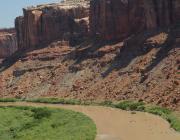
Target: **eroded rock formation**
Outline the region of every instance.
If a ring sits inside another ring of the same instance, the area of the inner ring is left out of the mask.
[[[132,34],[145,30],[150,29],[161,27],[165,27],[174,24],[180,23],[180,1],[178,0],[92,0],[90,6],[90,29],[93,35],[98,35],[103,38],[108,40],[115,39],[123,39],[127,37]]]
[[[49,43],[55,40],[66,40],[73,44],[77,42],[84,37],[88,35],[89,30],[93,36],[97,35],[107,40],[116,39],[123,39],[131,35],[144,30],[155,29],[161,27],[166,27],[171,25],[180,23],[180,0],[91,0],[90,5],[90,11],[89,8],[89,0],[67,0],[58,4],[40,5],[36,7],[31,7],[23,9],[24,15],[21,17],[17,17],[15,22],[16,24],[17,35],[19,48],[26,48],[33,47],[44,44]],[[90,31],[89,28],[89,20],[90,22]]]
[[[17,49],[17,44],[15,31],[12,29],[8,30],[8,29],[4,30],[0,30],[0,58],[8,57],[9,56],[14,53]]]
[[[71,42],[72,43],[76,43],[80,37],[81,38],[82,38],[87,35],[88,31],[88,24],[89,6],[87,2],[80,2],[72,3],[71,1],[67,1],[58,4],[42,5],[40,5],[36,7],[31,7],[24,9],[23,8],[24,16],[22,17],[17,17],[15,23],[16,28],[17,32],[18,44],[19,48],[23,48],[34,47],[45,43],[49,43],[55,40],[67,40]]]

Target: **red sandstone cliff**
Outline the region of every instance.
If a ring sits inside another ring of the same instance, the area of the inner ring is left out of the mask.
[[[16,35],[13,29],[8,30],[8,29],[4,30],[0,30],[0,58],[8,57],[9,56],[14,53],[17,49],[17,44]]]
[[[171,108],[177,109],[180,105],[180,100],[179,87],[180,81],[178,77],[180,49],[179,47],[180,39],[174,35],[174,30],[165,30],[157,31],[159,27],[169,27],[174,24],[178,24],[180,20],[180,0],[92,0],[90,10],[90,30],[94,35],[98,35],[105,39],[122,39],[128,37],[125,42],[120,42],[112,44],[105,44],[101,42],[89,40],[76,47],[71,47],[63,44],[62,42],[56,41],[48,45],[44,48],[40,48],[37,50],[24,52],[23,55],[17,56],[2,62],[0,65],[0,97],[34,98],[43,97],[77,98],[83,100],[137,100],[152,103]],[[88,34],[88,21],[83,17],[88,17],[88,5],[81,3],[77,5],[71,4],[42,5],[37,7],[24,9],[24,16],[16,18],[16,26],[19,48],[25,48],[37,46],[57,40],[69,40],[78,39]],[[135,36],[130,35],[146,30],[156,28],[155,32],[144,32],[140,33]],[[176,32],[180,32],[177,25]]]
[[[90,6],[90,29],[93,35],[98,35],[103,38],[108,40],[115,39],[123,39],[131,35],[144,30],[162,27],[171,26],[169,25],[180,23],[180,1],[178,0],[92,0]]]
[[[88,29],[88,23],[89,7],[88,3],[84,2],[82,3],[78,3],[62,2],[64,3],[45,5],[40,5],[36,7],[32,7],[24,9],[23,8],[24,16],[22,17],[17,17],[15,23],[16,28],[17,32],[18,44],[19,48],[25,48],[34,47],[45,43],[49,43],[55,40],[64,40],[71,41],[71,43],[76,43],[76,40],[77,42],[79,38],[82,38],[87,35]]]
[[[24,9],[24,13],[23,17],[17,17],[15,22],[16,24],[18,43],[19,48],[27,48],[37,46],[45,43],[49,43],[55,40],[63,40],[70,41],[70,43],[75,43],[84,37],[88,35],[88,22],[90,22],[90,31],[93,36],[97,35],[104,39],[110,40],[113,39],[124,39],[133,34],[146,30],[152,29],[156,29],[160,27],[168,27],[174,24],[180,23],[180,0],[114,0],[94,0],[90,1],[90,11],[88,0],[81,0],[79,3],[74,0],[66,0],[68,1],[57,4],[44,5],[40,5],[36,7],[31,7]]]

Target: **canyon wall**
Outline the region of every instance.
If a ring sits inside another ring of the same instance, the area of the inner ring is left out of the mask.
[[[92,0],[67,0],[57,4],[40,5],[36,7],[30,7],[23,9],[24,15],[21,17],[17,17],[15,21],[15,25],[17,34],[18,45],[19,49],[24,48],[34,47],[46,44],[56,40],[63,40],[68,41],[72,44],[75,44],[85,37],[88,37],[89,33],[93,36],[98,36],[106,40],[119,39],[124,39],[133,34],[146,30],[168,27],[174,24],[180,24],[180,0]],[[90,9],[89,6],[89,1],[90,1]]]
[[[4,30],[4,29],[2,30],[1,28],[0,33],[0,58],[4,58],[9,56],[14,53],[17,49],[18,48],[17,45],[16,35],[14,30],[13,29],[7,30],[9,29]]]
[[[116,39],[123,39],[131,35],[144,30],[152,29],[162,27],[171,26],[169,25],[180,23],[180,1],[178,0],[92,0],[90,3],[90,27],[91,33],[94,37],[94,35],[102,37],[102,38],[107,40]]]
[[[36,7],[30,7],[23,9],[24,15],[21,17],[17,17],[15,21],[15,25],[17,33],[18,44],[19,48],[23,48],[36,47],[36,46],[44,44],[49,43],[56,40],[65,40],[70,41],[71,44],[76,43],[81,39],[86,36],[87,36],[89,23],[88,22],[89,10],[89,6],[87,2],[72,3],[71,1],[67,1],[58,4],[40,5]]]

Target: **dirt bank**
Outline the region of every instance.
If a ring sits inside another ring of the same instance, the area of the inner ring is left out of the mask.
[[[104,42],[88,40],[83,43],[79,46],[74,47],[70,47],[59,41],[53,43],[48,46],[42,46],[45,47],[33,50],[28,50],[19,57],[10,58],[0,64],[0,97],[5,98],[34,98],[45,97],[70,98],[84,100],[94,100],[101,101],[108,100],[112,101],[129,100],[143,101],[147,103],[154,104],[172,109],[177,110],[180,105],[180,100],[179,87],[180,81],[178,78],[178,72],[180,51],[178,39],[175,44],[168,45],[169,39],[167,33],[155,33],[157,34],[148,36],[141,34],[136,37],[130,39],[126,42],[116,42],[109,44],[104,44]]]

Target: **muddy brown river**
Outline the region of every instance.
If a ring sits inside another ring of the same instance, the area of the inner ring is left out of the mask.
[[[148,113],[140,112],[136,112],[134,113],[117,109],[107,107],[95,106],[90,106],[68,105],[58,105],[46,104],[34,103],[18,102],[16,103],[0,103],[1,106],[13,105],[14,106],[26,106],[47,107],[60,108],[69,109],[75,111],[81,112],[85,114],[91,118],[95,123],[97,128],[97,135],[96,140],[180,140],[180,133],[175,131],[171,129],[169,123],[160,117]]]

